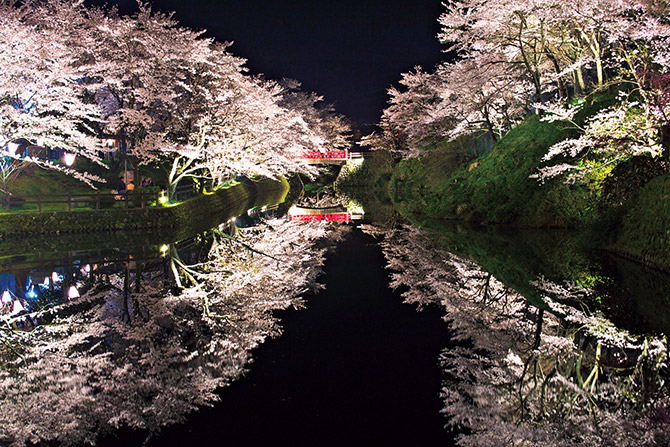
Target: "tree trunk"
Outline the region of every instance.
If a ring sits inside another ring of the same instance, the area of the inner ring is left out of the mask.
[[[580,96],[584,94],[586,90],[586,87],[581,67],[579,67],[575,69],[576,85],[578,92]]]
[[[485,107],[483,112],[487,129],[490,136],[494,145],[497,141],[497,138],[495,132],[495,131],[489,117],[488,109]]]
[[[604,72],[602,59],[599,56],[596,60],[597,83],[597,86],[598,90],[602,90],[604,83]]]
[[[560,65],[557,58],[551,52],[547,52],[547,57],[549,58],[553,65],[557,75],[558,88],[559,92],[559,96],[563,99],[569,100],[570,98],[569,92],[567,86],[566,86],[562,76],[559,76],[561,72]]]

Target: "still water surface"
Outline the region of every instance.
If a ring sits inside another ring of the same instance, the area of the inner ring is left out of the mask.
[[[494,445],[512,438],[535,445],[603,445],[617,438],[621,445],[663,445],[669,422],[667,382],[668,275],[596,251],[578,234],[535,232],[522,235],[467,229],[442,223],[423,223],[427,231],[400,224],[288,222],[281,208],[261,220],[238,215],[237,226],[226,217],[216,234],[205,232],[188,241],[146,244],[126,239],[122,246],[90,251],[63,249],[64,257],[43,253],[3,258],[3,267],[24,292],[41,281],[44,303],[50,299],[58,305],[15,345],[23,360],[5,349],[0,421],[6,430],[0,437],[6,443],[38,442],[79,445],[95,440],[100,445],[171,445],[289,443],[303,445],[454,445],[459,434],[464,445]],[[55,284],[33,279],[53,271],[62,275]],[[67,299],[71,284],[80,288],[82,298]],[[174,271],[183,272],[178,282],[171,278]],[[203,253],[216,259],[203,264]],[[622,422],[622,414],[637,415]]]

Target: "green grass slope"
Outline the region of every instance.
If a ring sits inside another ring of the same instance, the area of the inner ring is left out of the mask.
[[[530,177],[541,163],[541,159],[551,145],[576,135],[576,128],[564,122],[546,122],[533,115],[518,125],[497,142],[491,150],[470,163],[462,164],[454,169],[453,164],[445,161],[451,149],[448,143],[418,159],[405,160],[396,167],[389,186],[389,193],[401,214],[417,213],[433,218],[466,220],[485,223],[511,224],[535,227],[576,227],[593,220],[598,191],[587,186],[570,186],[559,180],[551,180],[542,185]],[[612,102],[612,96],[601,96],[592,101],[575,119],[579,122]]]

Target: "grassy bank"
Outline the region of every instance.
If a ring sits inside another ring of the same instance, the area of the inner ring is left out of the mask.
[[[454,166],[454,152],[463,152],[459,145],[454,147],[452,143],[446,143],[418,159],[405,160],[396,166],[390,183],[389,194],[401,213],[416,213],[435,218],[467,220],[472,222],[507,224],[534,227],[579,227],[592,221],[599,194],[597,185],[570,186],[559,180],[550,180],[543,185],[529,176],[535,173],[549,147],[563,140],[578,135],[574,125],[566,122],[542,122],[538,116],[533,114],[497,141],[491,150],[471,161]],[[598,111],[616,101],[612,95],[601,95],[589,100],[575,118],[575,122],[582,123]]]
[[[277,180],[263,179],[256,181],[249,181],[220,189],[213,193],[195,197],[175,206],[124,210],[124,209],[62,211],[35,213],[13,213],[0,216],[0,239],[6,239],[11,235],[27,235],[101,232],[147,230],[158,231],[162,234],[169,234],[177,240],[180,234],[192,233],[205,230],[221,222],[221,219],[240,215],[250,208],[266,204],[282,202],[286,196],[289,188],[286,180]]]
[[[436,218],[458,219],[486,223],[511,224],[536,227],[575,227],[587,222],[593,217],[590,211],[594,208],[597,194],[587,186],[572,187],[556,179],[541,185],[529,176],[537,169],[542,157],[550,146],[575,134],[575,130],[565,123],[542,122],[537,116],[531,116],[511,131],[495,144],[492,150],[472,161],[454,168],[453,164],[440,162],[450,152],[448,147],[422,158],[403,161],[396,168],[390,183],[389,194],[401,213],[417,213]]]
[[[654,178],[638,191],[625,212],[613,242],[609,247],[613,251],[620,253],[642,262],[656,266],[670,273],[670,173]]]
[[[387,189],[395,210],[408,220],[415,221],[427,218],[467,221],[479,224],[502,224],[513,227],[590,229],[601,246],[629,257],[670,271],[670,175],[659,175],[664,170],[660,161],[637,157],[617,166],[608,178],[594,177],[585,184],[567,184],[560,178],[550,180],[543,184],[530,177],[542,164],[542,158],[550,146],[578,134],[574,126],[564,122],[545,122],[534,116],[530,116],[500,139],[491,150],[476,158],[468,158],[461,142],[444,142],[432,148],[423,157],[403,160],[394,166]],[[591,116],[614,101],[612,96],[604,95],[591,100],[575,119],[582,124]],[[378,174],[373,163],[356,177],[368,182],[352,181],[366,185],[381,183],[388,177],[388,169]]]

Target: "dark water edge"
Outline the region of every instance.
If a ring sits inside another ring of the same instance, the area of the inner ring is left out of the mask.
[[[438,363],[439,352],[450,344],[450,333],[439,309],[435,308],[420,311],[403,303],[399,294],[390,290],[381,250],[373,238],[356,229],[327,259],[323,279],[326,289],[308,298],[306,309],[280,313],[284,334],[277,339],[268,341],[254,352],[255,361],[243,379],[220,391],[221,402],[191,415],[186,423],[168,427],[147,441],[147,432],[124,430],[99,441],[100,446],[237,445],[435,445],[446,446],[453,445],[454,434],[444,427],[448,420],[440,412],[442,405],[439,395],[442,377]]]

